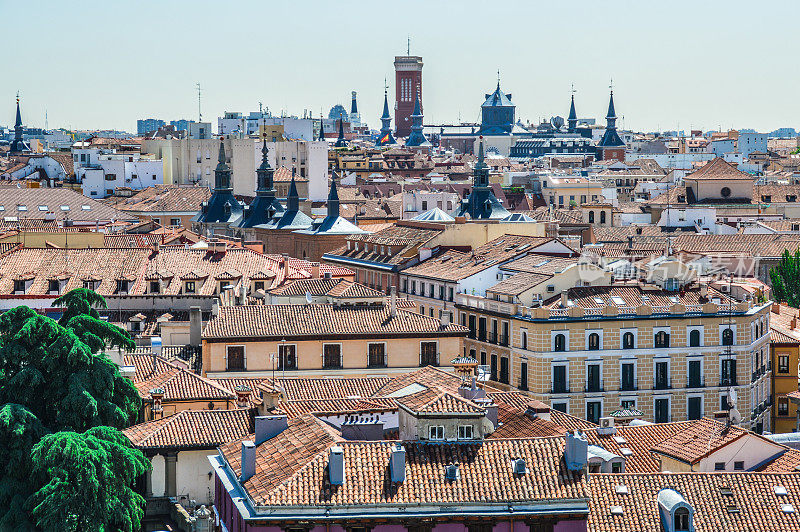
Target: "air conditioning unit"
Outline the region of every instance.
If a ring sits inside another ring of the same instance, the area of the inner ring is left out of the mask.
[[[614,425],[615,421],[613,417],[604,417],[599,420],[601,429],[602,428],[610,428],[614,427]]]

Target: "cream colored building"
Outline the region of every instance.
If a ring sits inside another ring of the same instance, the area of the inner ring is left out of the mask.
[[[422,366],[446,366],[461,353],[463,339],[467,332],[466,328],[418,314],[408,302],[391,297],[377,304],[355,304],[259,305],[222,307],[205,328],[202,335],[203,373],[212,378],[235,375],[254,377],[271,377],[273,370],[284,376],[377,375],[397,375]]]
[[[743,417],[741,426],[770,431],[770,412],[762,406],[770,395],[771,371],[761,371],[769,359],[769,305],[731,301],[723,293],[695,286],[675,293],[652,286],[617,286],[574,288],[536,308],[466,295],[455,298],[460,322],[470,329],[464,353],[479,360],[495,382],[529,391],[534,398],[548,402],[552,408],[595,421],[620,408],[640,410],[647,421],[672,421],[700,418],[726,406],[730,388],[738,395],[737,407]],[[493,337],[495,326],[501,333]]]

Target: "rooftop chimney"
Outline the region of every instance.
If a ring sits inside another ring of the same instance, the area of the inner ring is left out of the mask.
[[[396,316],[397,304],[396,287],[393,285],[390,290],[389,307],[389,313],[390,317]]]
[[[218,316],[219,314],[220,302],[219,298],[216,297],[212,299],[212,315],[214,316]]]
[[[152,400],[152,410],[154,418],[161,415],[163,411],[162,405],[162,401],[164,397],[165,393],[164,388],[154,388],[149,391],[150,396]]]
[[[344,485],[344,463],[343,448],[337,445],[330,448],[328,469],[330,485]]]
[[[317,279],[320,278],[320,263],[318,262],[312,262],[311,265],[311,275],[313,279]]]
[[[440,324],[442,328],[446,328],[449,324],[449,313],[445,307],[441,312],[440,310]]]
[[[240,482],[245,482],[255,474],[256,447],[253,441],[242,441],[241,471]]]
[[[406,450],[402,445],[403,444],[397,443],[392,447],[390,462],[390,473],[392,482],[404,482],[405,478]]]
[[[561,307],[563,308],[567,308],[568,304],[568,292],[567,290],[563,290],[561,294]]]
[[[289,258],[288,254],[284,253],[282,255],[284,274],[285,277],[288,277],[289,273]]]
[[[197,346],[201,345],[202,319],[202,314],[199,306],[190,307],[190,345]]]
[[[159,357],[163,354],[162,344],[162,340],[160,336],[155,336],[151,338],[151,350],[154,357]]]
[[[255,416],[255,444],[259,445],[264,442],[269,440],[278,435],[288,428],[288,419],[286,415],[273,415],[269,416]]]
[[[567,468],[571,471],[581,471],[586,467],[588,460],[588,440],[576,430],[574,434],[569,432],[566,434],[565,457]]]
[[[780,315],[780,304],[776,302],[772,303],[771,312],[776,314]]]
[[[249,398],[252,391],[250,387],[246,385],[238,385],[233,388],[236,394],[236,403],[238,408],[247,408],[249,404]]]

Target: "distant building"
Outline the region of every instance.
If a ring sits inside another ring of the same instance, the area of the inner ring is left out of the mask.
[[[148,118],[146,119],[141,119],[137,120],[137,135],[142,136],[148,133],[156,131],[162,127],[166,124],[164,120],[153,118]]]
[[[170,125],[174,126],[176,130],[181,131],[188,131],[191,123],[192,125],[196,122],[192,120],[182,119],[174,120],[170,121]]]

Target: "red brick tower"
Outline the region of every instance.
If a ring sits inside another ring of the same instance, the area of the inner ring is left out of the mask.
[[[411,116],[414,110],[416,96],[419,94],[420,106],[422,106],[422,72],[423,62],[420,56],[405,55],[407,56],[396,56],[394,63],[396,74],[396,92],[395,115],[396,137],[407,137],[411,132]]]

